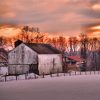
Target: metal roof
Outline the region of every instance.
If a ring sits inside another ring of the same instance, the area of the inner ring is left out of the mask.
[[[85,60],[77,56],[68,56],[68,58],[73,60],[77,62],[80,62]]]
[[[37,43],[23,43],[26,45],[39,54],[61,54],[61,52],[57,49],[53,47],[49,44]]]

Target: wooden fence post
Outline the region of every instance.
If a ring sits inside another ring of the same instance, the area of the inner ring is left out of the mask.
[[[59,77],[59,68],[57,71],[57,77]]]
[[[85,75],[87,75],[86,71],[85,70]]]
[[[99,75],[99,71],[98,69],[98,73]]]
[[[27,80],[27,73],[25,73],[25,80]]]
[[[91,69],[90,71],[90,76],[91,74]]]
[[[52,77],[52,72],[50,72],[50,76]]]
[[[64,77],[66,74],[64,70],[64,72]]]
[[[44,71],[43,73],[43,79],[44,77]]]
[[[35,72],[34,75],[35,80],[37,78]]]
[[[5,74],[5,83],[7,80],[7,76]]]
[[[95,75],[95,71],[94,69],[94,73]]]
[[[75,74],[76,76],[76,72],[75,70]]]
[[[71,70],[69,73],[69,76],[71,76]]]
[[[16,75],[16,81],[17,79],[17,73]]]
[[[81,69],[80,71],[80,76],[81,74]]]

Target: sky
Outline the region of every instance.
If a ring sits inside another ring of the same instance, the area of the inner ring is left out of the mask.
[[[99,32],[96,33],[100,36],[100,28],[98,28],[94,29],[95,25],[99,27],[100,21],[100,0],[0,0],[0,27],[6,25],[11,25],[15,27],[15,26],[22,25],[30,25],[34,27],[39,27],[40,31],[43,32],[47,32],[53,35],[58,35],[58,34],[71,36],[75,36],[83,32],[85,32],[89,34],[91,34],[91,32],[99,30]],[[9,33],[12,34],[14,33]]]

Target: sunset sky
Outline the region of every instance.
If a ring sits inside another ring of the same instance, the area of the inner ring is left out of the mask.
[[[31,25],[37,27],[39,27],[41,32],[49,32],[47,33],[58,35],[56,34],[61,34],[70,36],[74,35],[75,36],[82,32],[85,32],[89,34],[96,34],[100,35],[100,0],[0,0],[0,24],[1,30],[6,25],[11,25],[12,27],[16,27],[20,25]],[[15,34],[11,31],[7,32],[7,30],[6,28],[6,32],[0,32],[0,34]]]

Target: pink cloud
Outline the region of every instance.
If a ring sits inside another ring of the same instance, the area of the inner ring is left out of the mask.
[[[84,25],[93,23],[96,21],[100,22],[100,11],[93,10],[93,5],[99,4],[98,0],[95,0],[95,3],[94,0],[86,0],[84,3],[84,0],[2,0],[0,4],[0,22],[3,23],[15,24],[22,25],[30,25],[30,24],[34,26],[38,26],[42,32],[58,33],[62,33],[63,34],[70,35],[72,32],[72,35],[75,35],[82,32],[84,30],[81,30]]]

